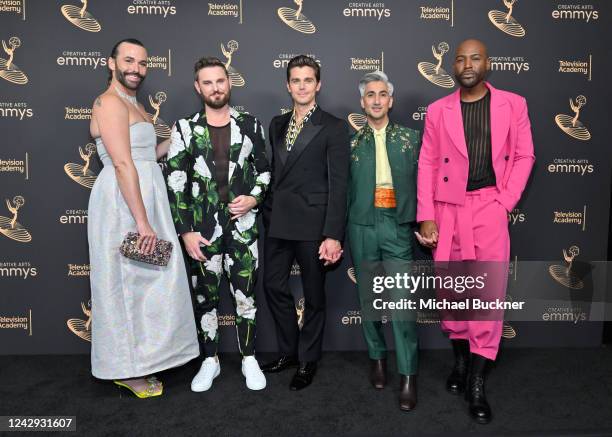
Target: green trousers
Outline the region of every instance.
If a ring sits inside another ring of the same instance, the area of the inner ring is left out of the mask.
[[[362,326],[369,353],[371,359],[386,359],[387,349],[383,331],[383,321],[372,316],[372,310],[373,301],[377,297],[373,292],[371,282],[358,279],[368,275],[363,271],[371,269],[378,264],[384,268],[384,273],[388,276],[394,276],[398,273],[402,274],[410,272],[410,262],[413,258],[413,246],[414,238],[409,224],[397,225],[395,215],[395,208],[375,208],[375,225],[360,225],[349,223],[348,228],[350,245],[357,281],[362,317]],[[395,342],[398,372],[402,375],[412,375],[417,373],[418,361],[418,338],[415,320],[396,320],[403,317],[392,317],[391,323]]]

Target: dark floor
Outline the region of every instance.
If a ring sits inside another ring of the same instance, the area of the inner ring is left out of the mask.
[[[450,350],[422,351],[420,359],[419,403],[415,411],[407,413],[399,411],[397,404],[399,377],[392,375],[388,389],[381,391],[372,390],[367,380],[368,358],[364,353],[325,353],[314,384],[302,392],[289,392],[288,385],[293,371],[268,376],[268,387],[262,392],[252,392],[245,388],[238,355],[221,355],[222,371],[209,392],[198,394],[190,392],[189,383],[199,367],[197,362],[159,374],[165,385],[165,393],[159,398],[141,400],[107,382],[97,381],[89,375],[89,356],[0,356],[0,415],[72,415],[77,417],[78,435],[196,435],[200,436],[235,435],[293,436],[302,435],[399,435],[483,433],[489,435],[612,435],[612,349],[603,347],[595,349],[508,349],[488,376],[487,393],[495,418],[489,425],[477,425],[468,418],[464,399],[445,393],[444,380],[449,368]]]

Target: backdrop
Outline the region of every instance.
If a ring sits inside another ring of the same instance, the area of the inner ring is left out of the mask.
[[[544,260],[539,277],[522,285],[523,291],[546,289],[562,292],[573,285],[563,277],[564,253],[577,261],[605,260],[610,192],[609,130],[611,92],[609,34],[611,3],[604,1],[387,0],[383,2],[340,0],[103,0],[0,0],[0,129],[0,354],[88,353],[90,345],[89,268],[86,231],[88,198],[100,166],[88,132],[92,101],[106,88],[106,58],[115,41],[128,37],[140,38],[149,50],[149,72],[138,97],[154,117],[158,135],[164,138],[175,120],[201,109],[193,88],[193,65],[200,56],[216,56],[227,62],[233,84],[232,105],[256,115],[266,126],[272,117],[291,107],[285,87],[285,70],[289,59],[301,52],[315,57],[322,67],[322,88],[318,101],[321,107],[360,128],[362,121],[357,85],[360,77],[370,70],[384,70],[396,86],[393,120],[422,131],[427,104],[453,91],[456,85],[451,73],[454,49],[463,38],[476,37],[487,43],[492,61],[491,81],[496,87],[513,91],[527,97],[537,160],[530,183],[518,207],[508,215],[512,241],[511,283],[520,279],[517,261]],[[543,312],[539,321],[507,323],[504,330],[505,346],[592,346],[600,343],[602,326],[558,305]],[[363,349],[359,308],[348,253],[342,264],[328,275],[328,318],[324,345],[327,350]],[[259,282],[258,350],[274,350],[276,344],[270,317]],[[222,351],[235,350],[234,317],[228,294],[224,294],[221,313]],[[447,344],[432,315],[421,317],[422,347],[440,347]],[[296,266],[292,280],[299,312],[299,270]]]

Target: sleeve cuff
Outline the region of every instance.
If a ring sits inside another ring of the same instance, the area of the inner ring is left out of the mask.
[[[189,224],[179,224],[181,223],[175,225],[175,227],[176,231],[179,236],[185,233],[189,232],[193,232],[193,227]]]

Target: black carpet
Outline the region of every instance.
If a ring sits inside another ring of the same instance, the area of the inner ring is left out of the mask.
[[[90,377],[89,356],[0,356],[0,415],[71,415],[77,417],[77,433],[84,435],[192,435],[196,436],[255,435],[271,436],[328,435],[401,435],[482,433],[492,435],[612,435],[612,349],[605,347],[595,349],[506,349],[487,378],[487,394],[494,413],[493,422],[487,425],[477,425],[468,418],[464,399],[445,393],[444,384],[452,354],[449,350],[429,350],[421,352],[418,385],[419,402],[416,410],[407,413],[399,411],[397,404],[399,377],[391,372],[390,384],[385,390],[375,391],[367,381],[368,359],[365,353],[326,353],[312,386],[300,392],[290,392],[288,386],[293,370],[268,376],[268,387],[262,392],[252,392],[245,388],[238,355],[221,355],[221,374],[208,392],[199,394],[190,392],[189,383],[199,367],[197,362],[157,375],[164,381],[164,395],[158,398],[139,400],[125,390]],[[389,359],[390,371],[395,369],[394,361]]]

